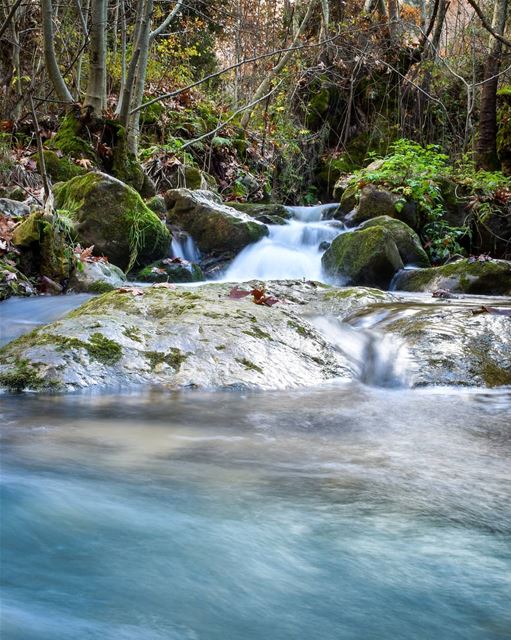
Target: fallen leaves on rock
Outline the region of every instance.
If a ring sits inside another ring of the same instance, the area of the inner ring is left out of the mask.
[[[253,302],[258,305],[271,307],[280,301],[275,297],[267,294],[264,287],[259,288],[255,288],[251,290],[245,290],[235,286],[229,293],[228,297],[231,299],[240,299],[252,295],[253,297]]]
[[[122,287],[118,289],[117,288],[117,293],[126,293],[130,294],[134,296],[140,296],[144,295],[144,293],[143,289],[138,288],[134,287]]]

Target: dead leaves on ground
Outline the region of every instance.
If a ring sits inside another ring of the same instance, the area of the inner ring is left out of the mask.
[[[253,302],[258,305],[271,307],[281,301],[273,296],[267,294],[264,287],[259,288],[255,288],[251,290],[245,290],[235,286],[229,293],[228,297],[231,299],[240,299],[252,295],[253,297]]]

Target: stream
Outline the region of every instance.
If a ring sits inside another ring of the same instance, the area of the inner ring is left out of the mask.
[[[409,362],[403,345],[390,339],[383,329],[391,314],[412,312],[417,302],[397,308],[383,308],[359,315],[348,325],[319,317],[312,320],[318,329],[336,340],[359,372],[357,380],[289,392],[163,391],[151,389],[60,395],[0,395],[1,575],[0,637],[4,640],[479,640],[511,640],[511,389],[408,388]],[[322,219],[324,210],[302,208],[288,225],[270,229],[270,236],[243,251],[231,264],[226,279],[321,278],[321,244],[344,230],[337,223]],[[90,296],[71,296],[12,299],[0,305],[0,341],[4,343],[79,306]],[[175,250],[193,253],[194,247],[185,239]]]

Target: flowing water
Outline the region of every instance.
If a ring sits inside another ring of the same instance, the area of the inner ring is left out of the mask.
[[[285,225],[268,225],[269,235],[258,242],[246,247],[234,260],[222,278],[227,281],[244,281],[254,279],[266,280],[277,279],[295,279],[304,278],[323,281],[321,259],[327,245],[346,228],[340,222],[323,218],[332,212],[332,205],[320,205],[315,207],[288,207],[294,217]]]
[[[433,302],[416,296],[409,304],[381,305],[355,314],[343,325],[333,318],[311,318],[317,329],[349,359],[360,380],[291,392],[261,393],[135,390],[123,394],[0,395],[0,575],[1,579],[0,638],[11,640],[511,640],[511,389],[408,389],[411,365],[405,347],[384,331],[387,324]],[[230,267],[229,278],[321,277],[321,244],[343,231],[335,222],[324,220],[325,208],[303,208],[287,226],[271,227],[270,236],[242,252]],[[60,316],[88,299],[88,295],[8,300],[0,305],[0,343]],[[177,250],[188,260],[194,247],[183,237]]]
[[[184,231],[174,232],[170,251],[171,257],[177,258],[181,258],[190,262],[199,262],[201,257],[199,249],[191,236]]]
[[[356,640],[363,638],[383,640],[500,640],[511,637],[511,476],[511,391],[383,390],[354,383],[298,392],[253,394],[188,392],[163,395],[155,392],[108,396],[3,397],[1,408],[2,585],[1,636],[3,640],[99,639],[104,640]]]

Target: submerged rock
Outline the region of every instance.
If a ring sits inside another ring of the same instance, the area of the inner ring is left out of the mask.
[[[55,201],[58,208],[66,211],[72,223],[77,239],[83,247],[94,245],[95,255],[106,255],[110,262],[126,270],[137,264],[142,265],[166,256],[171,239],[170,232],[156,214],[148,208],[135,190],[117,179],[101,172],[93,172],[78,177],[55,187]]]
[[[136,274],[135,279],[142,282],[159,283],[164,282],[177,283],[196,282],[204,280],[204,275],[199,265],[184,260],[178,261],[168,258],[156,262],[144,268]]]
[[[99,262],[79,262],[69,282],[69,289],[78,292],[103,293],[124,286],[127,280],[123,271],[112,263]]]
[[[443,266],[424,269],[404,270],[397,274],[392,287],[397,290],[413,292],[443,290],[459,293],[490,295],[511,295],[511,262],[500,260],[490,260],[482,262],[463,259]]]
[[[220,203],[219,198],[210,192],[204,191],[191,191],[187,189],[177,189],[166,192],[165,198],[169,213],[169,221],[181,227],[191,235],[203,253],[222,253],[228,251],[234,255],[249,244],[255,242],[269,233],[265,225],[253,219],[248,215]]]

